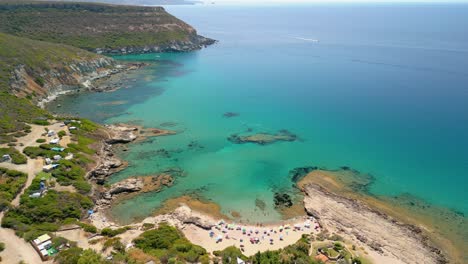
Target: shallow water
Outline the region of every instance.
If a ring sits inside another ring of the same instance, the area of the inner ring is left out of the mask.
[[[312,6],[271,7],[200,6],[168,7],[169,11],[196,27],[201,34],[217,39],[220,43],[198,52],[179,54],[155,54],[120,57],[118,59],[154,62],[152,66],[133,74],[125,83],[126,88],[110,93],[65,96],[49,107],[54,111],[74,113],[105,123],[132,121],[150,127],[158,127],[167,122],[176,123],[167,128],[179,131],[177,135],[157,138],[131,146],[129,151],[121,154],[131,163],[129,168],[113,176],[109,181],[114,182],[130,176],[153,174],[171,167],[181,167],[187,175],[176,179],[175,185],[158,193],[148,193],[122,203],[113,209],[113,214],[123,222],[148,215],[166,199],[188,193],[198,195],[220,204],[225,214],[237,210],[246,221],[274,221],[281,217],[273,208],[273,192],[278,191],[291,191],[291,183],[287,173],[295,167],[312,165],[334,169],[346,165],[375,177],[369,191],[379,195],[394,195],[408,193],[437,205],[468,213],[468,70],[468,5],[316,5]],[[283,128],[299,136],[300,140],[293,142],[279,142],[264,146],[253,144],[233,144],[226,139],[232,134],[248,131],[274,133]],[[268,208],[263,212],[254,206],[257,198],[266,202]],[[169,150],[169,157],[155,154],[158,149]],[[225,112],[240,113],[235,117],[222,117]]]

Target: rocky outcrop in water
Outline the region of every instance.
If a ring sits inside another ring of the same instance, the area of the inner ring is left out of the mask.
[[[255,134],[245,135],[234,134],[228,137],[229,141],[236,144],[253,143],[261,145],[265,145],[270,144],[281,141],[286,141],[290,142],[295,141],[299,138],[296,135],[286,130],[282,130],[275,134],[265,133],[259,133]]]
[[[125,195],[129,195],[133,194],[149,192],[158,192],[164,187],[168,187],[173,185],[174,179],[170,174],[163,173],[158,175],[149,176],[131,177],[116,183],[107,188],[104,187],[97,191],[95,195],[96,199],[96,204],[101,207],[106,207],[111,205],[112,201],[119,197],[125,198]]]
[[[128,193],[137,192],[142,190],[144,186],[144,182],[143,179],[139,178],[129,178],[117,183],[112,185],[107,193],[111,196],[123,193]]]
[[[124,125],[108,125],[105,127],[109,130],[110,138],[105,141],[109,144],[119,144],[123,143],[123,144],[132,142],[133,141],[138,138],[138,128]]]

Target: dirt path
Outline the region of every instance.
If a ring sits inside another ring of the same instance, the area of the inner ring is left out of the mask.
[[[0,227],[0,241],[4,243],[6,248],[0,255],[2,259],[1,263],[18,263],[22,261],[29,264],[52,263],[52,261],[42,262],[39,256],[32,246],[20,237],[16,236],[14,230]],[[20,197],[31,184],[36,175],[42,170],[43,163],[43,159],[32,159],[28,158],[27,164],[18,165],[10,163],[2,163],[0,166],[8,169],[17,170],[27,174],[28,176],[24,187],[11,203],[14,207],[19,205]],[[43,126],[31,125],[31,133],[23,137],[18,139],[18,144],[15,148],[21,152],[27,146],[37,146],[40,144],[35,141],[39,138],[46,138],[41,135],[46,132]],[[49,129],[52,129],[56,131],[62,130],[59,123],[49,126]],[[4,214],[3,211],[0,215],[0,223],[3,218]]]
[[[26,183],[24,187],[11,203],[14,206],[18,206],[19,204],[20,197],[31,184],[35,177],[42,169],[43,163],[42,159],[35,159],[33,160],[28,158],[27,166],[26,167],[26,171],[22,172],[27,173],[28,177]]]
[[[5,250],[0,253],[2,259],[1,263],[5,263],[9,264],[19,263],[21,260],[29,264],[52,263],[51,261],[43,262],[42,261],[37,253],[30,244],[21,238],[17,237],[12,229],[0,228],[0,241],[6,244]],[[3,218],[3,211],[0,215],[0,222]]]

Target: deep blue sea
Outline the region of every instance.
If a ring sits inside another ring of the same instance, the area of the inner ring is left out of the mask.
[[[121,57],[117,59],[146,61],[154,64],[138,73],[124,88],[112,93],[86,94],[62,97],[58,102],[63,106],[58,111],[74,113],[105,123],[132,121],[150,127],[169,125],[180,134],[133,145],[122,156],[130,162],[130,167],[112,177],[111,183],[130,176],[154,174],[170,167],[181,167],[188,175],[176,179],[176,184],[158,193],[147,193],[114,207],[114,215],[125,222],[148,215],[165,200],[185,194],[196,194],[220,204],[224,213],[238,211],[246,221],[275,221],[281,216],[273,209],[273,192],[292,190],[288,172],[295,167],[311,165],[332,169],[348,166],[375,177],[369,192],[378,195],[394,195],[408,193],[433,204],[468,213],[468,5],[409,5],[346,5],[319,4],[290,6],[168,6],[167,10],[196,28],[200,34],[219,40],[217,44],[197,52],[178,54],[156,54]],[[229,135],[248,131],[274,133],[283,128],[299,136],[300,141],[279,143],[263,146],[252,144],[233,144],[226,139]],[[256,208],[255,199],[264,200],[268,206],[264,213]],[[240,116],[229,118],[223,117],[224,112],[236,112]],[[160,149],[166,149],[171,155],[158,155]]]

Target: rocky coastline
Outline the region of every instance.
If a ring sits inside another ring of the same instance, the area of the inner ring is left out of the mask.
[[[168,42],[169,43],[155,45],[135,46],[122,47],[118,48],[97,48],[93,51],[99,54],[119,55],[138,54],[156,53],[167,52],[187,52],[199,50],[208,46],[216,43],[218,41],[198,35],[194,35],[189,38],[190,39],[185,41],[181,40],[177,40]]]

